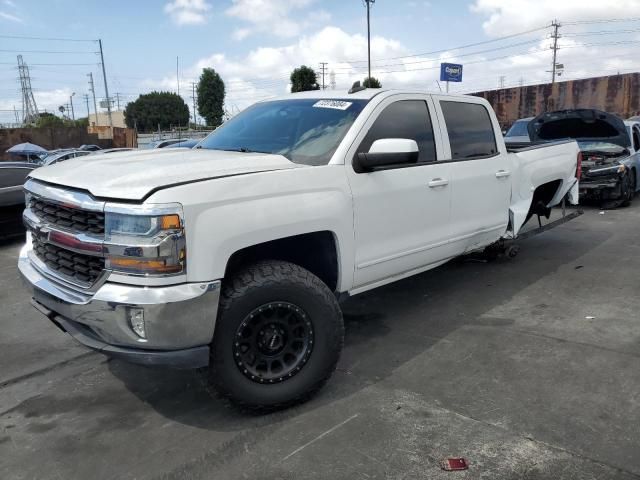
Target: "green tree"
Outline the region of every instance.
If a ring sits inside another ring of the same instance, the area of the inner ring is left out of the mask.
[[[315,71],[311,68],[303,65],[295,69],[294,69],[290,76],[291,86],[291,93],[306,91],[317,90],[320,88],[317,82],[317,77]]]
[[[64,127],[64,121],[60,118],[51,113],[44,112],[39,114],[39,116],[36,122],[36,128],[59,127]]]
[[[124,111],[125,121],[126,125],[130,128],[136,127],[139,131],[154,131],[159,125],[162,130],[172,126],[186,125],[189,120],[189,108],[182,98],[177,94],[170,92],[154,92],[147,94],[141,95],[133,102],[128,103]]]
[[[197,87],[197,98],[198,112],[205,120],[208,126],[216,127],[222,124],[224,112],[225,85],[219,74],[212,68],[204,68],[199,80]]]
[[[379,80],[374,77],[369,77],[365,78],[362,85],[366,88],[381,88],[381,84]]]

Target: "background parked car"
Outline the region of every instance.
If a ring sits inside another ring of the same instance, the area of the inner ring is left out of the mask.
[[[505,143],[523,143],[530,142],[530,139],[527,127],[529,123],[535,117],[528,117],[516,121],[507,132],[504,137]]]
[[[192,148],[199,143],[201,139],[186,139],[168,146],[165,148]]]
[[[47,156],[43,161],[42,166],[47,166],[73,158],[89,155],[92,151],[76,150],[67,150],[69,151],[64,151],[51,155]]]
[[[163,148],[188,139],[183,139],[175,138],[173,139],[161,140],[149,143],[147,147],[147,148],[151,149],[156,148]]]
[[[570,139],[576,139],[583,154],[580,184],[580,198],[598,201],[602,208],[614,208],[629,205],[635,195],[638,185],[638,157],[632,141],[635,128],[632,126],[630,136],[628,125],[616,115],[593,109],[578,109],[547,112],[539,115],[528,124],[529,137],[532,143]],[[640,131],[636,132],[640,141]]]
[[[0,207],[4,207],[24,204],[24,198],[23,185],[29,173],[40,165],[32,162],[0,162]]]
[[[78,150],[95,151],[102,150],[102,148],[97,145],[92,144],[88,145],[84,144],[78,148]]]

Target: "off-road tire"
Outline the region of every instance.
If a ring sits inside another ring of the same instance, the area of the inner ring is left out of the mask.
[[[223,283],[216,327],[211,347],[209,381],[221,395],[242,408],[261,412],[281,409],[306,401],[322,387],[335,370],[344,343],[344,327],[342,314],[335,296],[324,282],[309,271],[292,263],[280,261],[262,261],[241,270]],[[241,370],[234,355],[234,344],[238,330],[250,314],[260,307],[275,302],[285,302],[300,308],[311,322],[313,330],[313,347],[306,361],[294,375],[272,384],[258,383]]]

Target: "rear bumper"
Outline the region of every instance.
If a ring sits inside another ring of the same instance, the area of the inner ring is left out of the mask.
[[[85,293],[72,290],[50,278],[36,268],[27,255],[30,247],[26,246],[21,250],[18,266],[23,279],[32,294],[34,306],[63,330],[87,347],[105,354],[139,364],[171,366],[177,368],[196,368],[209,365],[209,347],[214,331],[220,292],[220,281],[181,284],[163,287],[141,287],[106,282],[94,293]],[[132,311],[143,312],[145,334],[142,338],[133,330],[130,319]]]

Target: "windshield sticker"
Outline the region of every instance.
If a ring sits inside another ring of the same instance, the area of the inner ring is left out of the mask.
[[[337,100],[320,100],[314,104],[313,103],[313,107],[318,108],[326,108],[342,110],[347,110],[352,104],[352,102],[343,101]]]

